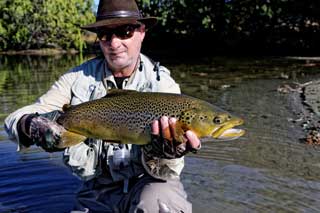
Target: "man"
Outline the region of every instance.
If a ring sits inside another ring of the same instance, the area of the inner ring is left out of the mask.
[[[108,89],[114,88],[123,89],[132,89],[143,92],[149,91],[156,92],[180,93],[180,88],[170,76],[169,71],[157,63],[153,63],[149,58],[139,52],[147,29],[156,24],[156,17],[142,17],[134,0],[100,0],[98,8],[96,22],[82,27],[84,29],[97,33],[101,49],[104,57],[98,57],[70,70],[59,78],[50,89],[33,104],[22,108],[9,115],[5,121],[5,127],[10,137],[16,140],[20,149],[36,144],[49,152],[61,151],[54,146],[59,142],[61,132],[65,131],[63,127],[59,125],[55,121],[64,104],[70,104],[74,105],[103,97],[108,93]],[[63,157],[66,165],[71,168],[74,174],[84,180],[83,188],[78,193],[74,212],[191,212],[191,205],[187,200],[186,194],[180,181],[179,176],[184,165],[184,155],[189,151],[194,151],[200,147],[200,141],[191,131],[187,131],[185,137],[187,143],[177,146],[170,140],[172,131],[175,127],[175,118],[162,117],[159,121],[153,121],[151,131],[150,144],[145,146],[112,144],[106,141],[89,139],[80,144],[65,149]]]

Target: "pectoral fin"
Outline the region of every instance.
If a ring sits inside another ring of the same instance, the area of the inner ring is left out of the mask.
[[[175,127],[174,137],[177,142],[181,142],[181,143],[185,142],[185,136],[184,138],[185,131],[182,126],[184,125],[179,121],[177,121]]]
[[[61,134],[61,140],[60,144],[57,145],[58,148],[64,148],[76,145],[84,141],[87,137],[73,132],[67,131],[66,131]]]

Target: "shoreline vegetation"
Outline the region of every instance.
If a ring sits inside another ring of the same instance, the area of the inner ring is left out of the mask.
[[[79,51],[74,49],[66,50],[58,48],[46,48],[42,49],[36,49],[20,50],[16,50],[0,51],[0,55],[26,55],[45,56],[50,56],[66,54],[73,54],[71,55],[78,54],[79,52]]]
[[[244,1],[229,0],[223,1],[196,0],[184,1],[140,0],[136,1],[143,12],[143,16],[153,16],[158,17],[158,24],[152,28],[144,40],[143,51],[147,54],[154,51],[156,55],[162,55],[166,57],[198,57],[225,55],[246,56],[257,56],[319,55],[320,33],[320,21],[319,16],[320,0],[310,0],[307,5],[303,2],[286,0],[270,1],[256,1],[252,0]],[[97,50],[96,35],[80,29],[81,26],[94,22],[95,18],[93,11],[94,1],[71,0],[67,1],[59,0],[47,1],[33,0],[0,1],[0,29],[0,54],[21,54],[38,55],[75,54],[88,54]]]
[[[179,58],[190,57],[194,57],[198,58],[210,56],[249,56],[277,56],[294,59],[303,60],[310,58],[310,60],[320,60],[320,53],[318,50],[306,48],[295,48],[282,46],[282,47],[277,46],[266,48],[257,46],[249,42],[236,45],[232,45],[219,41],[219,39],[215,38],[210,39],[209,37],[199,38],[201,37],[193,38],[176,38],[169,34],[162,34],[161,39],[155,34],[156,30],[152,30],[145,39],[142,48],[143,52],[150,55],[160,55],[164,57],[174,57]],[[84,55],[99,52],[100,50],[96,35],[95,33],[87,32],[82,35],[83,47],[81,50],[74,48],[65,49],[61,47],[50,47],[23,49],[9,49],[0,51],[0,55],[20,55],[49,56],[69,54],[71,55],[80,54]]]
[[[15,50],[13,49],[4,51],[0,51],[0,55],[25,55],[44,56],[51,56],[58,55],[71,54],[69,55],[81,54],[81,51],[78,50],[74,48],[66,49],[60,48],[54,47],[56,48],[47,48],[31,49]],[[93,33],[86,33],[82,38],[83,42],[84,40],[85,46],[86,47],[83,52],[84,53],[89,52],[90,54],[91,49],[96,48],[95,46],[96,40],[96,35]]]

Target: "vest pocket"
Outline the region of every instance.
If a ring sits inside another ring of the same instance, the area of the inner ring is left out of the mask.
[[[84,143],[80,143],[80,144],[70,147],[66,149],[63,157],[65,164],[71,168],[74,174],[82,179],[87,180],[89,180],[98,175],[96,170],[97,168],[99,153],[98,149],[99,151],[98,145],[93,143],[89,146],[88,145]]]

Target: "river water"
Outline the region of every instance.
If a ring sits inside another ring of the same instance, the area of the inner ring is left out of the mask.
[[[203,143],[202,148],[198,154],[189,154],[186,158],[186,165],[182,175],[182,180],[195,212],[320,212],[320,148],[303,144],[301,140],[306,134],[298,123],[291,121],[299,118],[299,110],[293,103],[291,95],[277,92],[279,85],[295,82],[303,83],[317,76],[320,68],[306,60],[283,58],[236,58],[214,57],[194,60],[167,61],[163,63],[171,70],[174,77],[180,85],[184,93],[204,99],[244,119],[246,123],[242,126],[247,132],[245,136],[235,141],[214,143],[209,141]],[[71,208],[77,190],[81,183],[62,163],[61,153],[48,154],[35,147],[21,153],[16,152],[16,145],[8,139],[3,127],[3,119],[12,111],[32,102],[50,87],[54,80],[70,68],[80,63],[82,59],[76,56],[45,57],[27,56],[0,56],[0,97],[2,102],[0,116],[0,212],[68,212]]]

